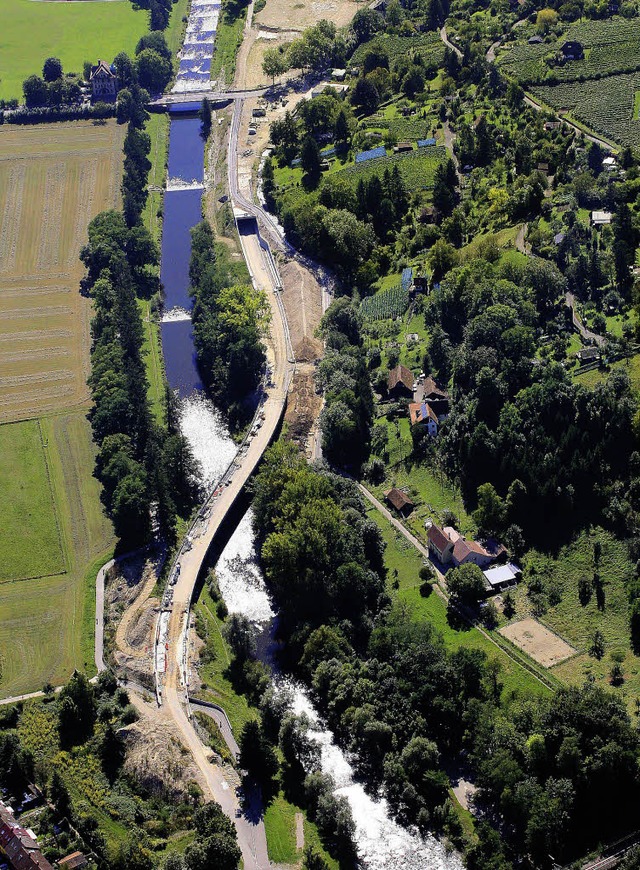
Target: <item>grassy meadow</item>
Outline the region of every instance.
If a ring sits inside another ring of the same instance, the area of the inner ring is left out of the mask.
[[[134,8],[128,0],[111,0],[107,2],[35,2],[31,0],[0,0],[0,18],[3,23],[0,39],[0,99],[22,98],[22,83],[29,75],[36,74],[41,75],[43,62],[49,56],[59,57],[65,71],[82,74],[84,61],[95,63],[99,58],[110,62],[121,50],[133,55],[137,41],[148,29],[148,11]]]
[[[0,315],[0,452],[3,472],[0,477],[0,697],[40,689],[45,682],[62,683],[75,667],[93,671],[95,579],[98,568],[111,554],[115,541],[101,504],[99,486],[93,475],[95,455],[87,414],[90,402],[86,379],[89,371],[90,301],[78,292],[83,269],[78,257],[91,218],[101,210],[119,205],[125,128],[112,121],[98,124],[85,121],[33,127],[4,127],[0,129]],[[34,14],[47,3],[29,5]],[[117,17],[120,3],[110,3]],[[62,4],[50,4],[53,12]]]
[[[47,680],[57,685],[66,680],[75,667],[94,673],[93,661],[95,582],[96,572],[113,550],[114,542],[111,525],[104,515],[99,498],[99,486],[92,474],[94,455],[89,424],[84,414],[71,413],[26,423],[7,424],[0,428],[0,442],[15,453],[16,445],[28,443],[29,427],[41,427],[49,474],[47,479],[43,446],[24,457],[27,468],[12,466],[12,486],[26,485],[49,493],[48,523],[58,521],[60,534],[58,563],[47,562],[52,575],[21,580],[8,579],[0,584],[0,698],[40,689]],[[42,536],[43,518],[33,529],[25,517],[20,538],[3,542],[1,557],[4,565],[19,565],[14,559],[31,550],[50,560],[57,547],[42,549],[34,531]],[[3,498],[0,502],[0,528],[7,527],[15,514],[11,501]],[[37,480],[33,468],[39,468]]]

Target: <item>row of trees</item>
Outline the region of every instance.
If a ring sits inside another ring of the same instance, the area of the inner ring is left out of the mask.
[[[220,245],[216,246],[210,224],[205,220],[192,229],[192,249],[189,273],[194,305],[192,317],[199,369],[208,392],[227,416],[232,427],[236,429],[246,422],[252,411],[246,401],[259,385],[266,361],[265,347],[262,338],[269,322],[270,310],[265,294],[248,284],[237,283],[228,258]]]
[[[318,370],[318,382],[324,391],[325,403],[320,419],[323,453],[332,465],[353,470],[358,468],[367,459],[370,447],[373,410],[373,399],[356,306],[349,299],[343,298],[333,302],[321,321],[320,332],[325,342],[325,353]]]
[[[112,211],[99,214],[89,225],[88,241],[80,256],[88,271],[84,285],[92,297],[95,314],[92,323],[91,373],[88,380],[93,400],[93,407],[90,416],[94,439],[99,449],[95,472],[103,485],[102,496],[118,536],[129,544],[143,543],[151,535],[151,516],[154,509],[162,532],[172,538],[177,513],[188,510],[195,496],[195,468],[186,441],[179,433],[168,431],[154,422],[149,407],[143,352],[144,335],[136,291],[148,292],[151,270],[158,264],[157,248],[141,223],[129,228],[121,212]]]

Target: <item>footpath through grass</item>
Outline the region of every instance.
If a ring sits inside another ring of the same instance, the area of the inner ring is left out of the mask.
[[[419,589],[420,585],[419,572],[422,562],[420,554],[390,524],[372,505],[368,510],[369,516],[379,527],[386,545],[385,562],[390,583],[397,577],[399,590],[390,589],[391,594],[406,605],[415,619],[428,621],[442,636],[447,650],[454,651],[463,647],[480,650],[486,654],[489,660],[496,660],[500,665],[500,679],[503,684],[503,698],[507,699],[515,695],[530,694],[545,694],[549,691],[527,670],[494,645],[477,629],[465,627],[460,630],[451,627],[447,619],[447,605],[434,591],[427,598],[421,597]]]
[[[44,60],[51,55],[61,59],[65,71],[82,74],[84,62],[105,59],[110,63],[119,52],[124,51],[132,56],[139,38],[148,30],[149,14],[147,10],[136,8],[127,0],[111,0],[107,2],[33,2],[29,0],[0,0],[0,19],[2,23],[2,35],[0,39],[0,98],[7,99],[15,98],[22,99],[22,83],[29,75],[36,74],[41,75]]]

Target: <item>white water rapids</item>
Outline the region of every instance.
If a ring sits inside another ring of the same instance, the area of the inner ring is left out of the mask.
[[[391,818],[386,801],[382,798],[372,798],[354,778],[353,769],[346,755],[334,741],[332,733],[323,726],[304,688],[298,684],[287,681],[282,682],[292,693],[294,712],[298,714],[305,713],[313,724],[309,735],[320,745],[322,771],[331,775],[336,785],[336,794],[344,796],[348,800],[356,826],[356,843],[361,867],[367,870],[462,870],[463,865],[457,853],[448,854],[443,845],[432,836],[424,838],[400,826]],[[257,562],[252,524],[252,513],[250,509],[244,516],[219,558],[216,569],[220,590],[230,612],[239,612],[246,616],[258,627],[266,628],[275,615]]]

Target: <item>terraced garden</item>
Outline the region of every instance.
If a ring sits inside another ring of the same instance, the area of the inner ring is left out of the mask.
[[[444,58],[444,45],[435,31],[408,37],[387,35],[365,43],[358,47],[351,58],[351,62],[355,65],[360,64],[368,51],[375,47],[382,47],[388,53],[390,64],[395,59],[403,56],[410,51],[418,52],[427,62],[435,67],[441,65]]]
[[[532,87],[531,91],[534,96],[556,109],[568,111],[575,119],[582,122],[598,133],[621,144],[636,147],[640,146],[640,122],[634,111],[637,102],[636,95],[640,90],[640,72],[584,82],[573,82],[547,86],[543,85]]]

